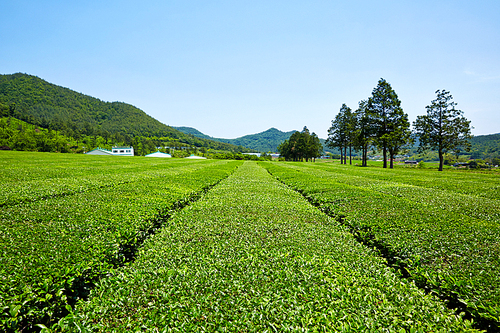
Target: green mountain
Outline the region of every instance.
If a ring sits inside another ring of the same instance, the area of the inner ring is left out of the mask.
[[[495,134],[477,136],[474,136],[471,140],[471,153],[470,151],[471,158],[478,159],[485,159],[500,158],[500,133]]]
[[[69,137],[79,138],[83,136],[100,136],[106,139],[110,138],[116,141],[132,144],[134,138],[144,137],[169,139],[181,146],[194,146],[234,152],[250,152],[250,149],[239,147],[218,141],[203,139],[184,133],[162,123],[132,105],[120,102],[105,102],[100,100],[48,82],[35,76],[19,73],[9,75],[0,75],[0,116],[10,116],[36,126],[47,129],[56,130]]]
[[[271,128],[266,131],[233,139],[215,138],[207,135],[191,127],[173,127],[187,134],[191,134],[197,137],[214,140],[244,147],[262,152],[277,152],[277,148],[283,141],[288,140],[295,131],[283,132],[275,128]],[[320,140],[325,148],[324,140],[320,139]]]
[[[256,150],[263,152],[277,152],[277,148],[279,144],[288,139],[295,131],[283,132],[275,128],[272,128],[260,133],[248,135],[234,139],[227,139],[223,142],[239,145]]]
[[[283,141],[288,140],[295,131],[283,132],[275,128],[271,128],[263,132],[255,134],[248,135],[234,139],[227,139],[210,137],[194,128],[188,127],[173,127],[185,133],[194,135],[196,137],[209,139],[241,146],[262,152],[277,152],[277,148]],[[336,149],[328,148],[325,143],[325,139],[319,138],[325,152],[339,153]]]
[[[225,139],[220,139],[211,137],[205,134],[204,134],[196,129],[191,127],[172,127],[186,134],[189,134],[195,136],[199,138],[214,140],[219,141]]]

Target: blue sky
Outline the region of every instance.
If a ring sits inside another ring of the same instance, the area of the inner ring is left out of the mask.
[[[275,127],[283,131],[300,130],[305,126],[325,139],[331,122],[344,102],[355,110],[359,101],[368,98],[380,78],[386,79],[397,93],[412,123],[418,115],[425,114],[425,108],[435,97],[436,89],[447,89],[474,127],[473,135],[500,133],[500,1],[313,1],[188,1],[109,1],[17,0],[1,2],[0,39],[0,74],[20,72],[35,75],[48,81],[106,101],[121,101],[133,104],[163,123],[174,126],[189,126],[215,137],[233,138]]]

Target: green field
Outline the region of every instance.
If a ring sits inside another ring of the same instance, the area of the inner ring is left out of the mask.
[[[499,261],[500,179],[497,174],[400,168],[388,170],[377,167],[364,168],[328,163],[300,163],[167,159],[14,152],[0,152],[0,305],[2,309],[0,331],[36,331],[46,327],[56,331],[149,331],[153,332],[216,331],[311,331],[463,332],[476,329],[497,330],[500,320],[500,269]]]

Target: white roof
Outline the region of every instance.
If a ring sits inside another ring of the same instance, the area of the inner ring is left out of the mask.
[[[206,159],[206,157],[197,156],[193,155],[190,156],[185,158],[190,159]]]
[[[110,151],[106,149],[100,148],[96,148],[84,154],[95,155],[112,155],[114,154]]]
[[[157,151],[157,152],[152,153],[144,156],[149,157],[157,157],[170,158],[171,156],[172,155],[161,152]]]

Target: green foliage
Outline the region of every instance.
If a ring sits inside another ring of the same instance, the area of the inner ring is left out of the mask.
[[[361,150],[362,154],[362,166],[366,167],[368,158],[368,151],[371,144],[373,140],[374,132],[374,128],[372,128],[371,123],[369,111],[367,107],[369,101],[363,100],[359,102],[359,106],[355,113],[355,124],[356,124],[353,143],[356,150]]]
[[[2,196],[0,216],[0,284],[0,331],[33,330],[36,324],[51,326],[70,311],[76,301],[87,296],[90,288],[101,276],[135,257],[135,251],[149,235],[162,226],[168,216],[199,196],[207,188],[215,184],[232,172],[239,162],[204,160],[164,160],[141,158],[127,158],[113,159],[103,156],[61,155],[17,152],[0,152],[3,173],[0,184]]]
[[[360,245],[345,228],[310,205],[298,194],[278,182],[254,162],[246,162],[235,173],[208,192],[204,198],[178,213],[167,226],[144,245],[134,263],[115,272],[101,281],[87,302],[79,302],[74,313],[62,322],[61,326],[73,329],[107,332],[138,331],[245,331],[249,332],[328,331],[391,331],[395,332],[470,331],[470,323],[453,314],[434,298],[417,289],[413,284],[402,281],[371,250]]]
[[[250,149],[244,148],[221,142],[198,138],[192,135],[187,135],[173,128],[163,124],[132,105],[120,102],[104,102],[98,99],[47,82],[37,77],[25,74],[18,73],[11,75],[0,75],[0,111],[2,116],[7,116],[7,104],[9,109],[8,115],[24,121],[38,127],[57,131],[64,135],[78,141],[85,137],[93,137],[95,142],[99,137],[108,145],[132,145],[134,140],[146,141],[146,146],[152,147],[145,150],[141,155],[156,151],[153,145],[159,141],[172,141],[185,146],[194,146],[236,152],[250,152]],[[98,145],[91,145],[87,144],[86,148],[94,148]]]
[[[389,153],[390,161],[390,168],[393,168],[393,161],[395,156],[410,140],[411,131],[408,116],[401,107],[401,102],[389,83],[385,79],[380,79],[377,86],[373,89],[372,96],[368,99],[367,107],[369,111],[370,123],[374,132],[374,144],[383,151],[384,168],[387,168],[387,152]]]
[[[474,315],[477,320],[486,320],[496,327],[500,326],[500,253],[496,242],[500,235],[500,198],[498,192],[500,181],[495,175],[448,172],[439,176],[434,176],[424,169],[396,169],[389,173],[385,169],[370,170],[323,163],[312,165],[267,163],[266,167],[272,174],[299,191],[328,214],[342,220],[363,243],[379,249],[396,268],[409,275],[419,285],[440,297],[460,304]]]
[[[339,112],[336,116],[334,120],[332,120],[332,125],[328,131],[328,138],[326,142],[330,148],[337,148],[340,150],[341,160],[341,164],[346,164],[347,149],[349,146],[350,152],[353,145],[355,145],[355,140],[357,123],[357,119],[350,108],[345,104],[343,104]]]
[[[61,153],[75,152],[79,151],[76,140],[61,134],[59,131],[44,129],[10,117],[3,118],[0,118],[0,147],[5,147],[5,149],[28,151],[53,152],[63,152]]]
[[[322,155],[323,148],[319,139],[315,133],[310,134],[309,130],[305,126],[302,132],[297,131],[293,133],[289,140],[286,140],[278,146],[278,150],[281,156],[288,160],[299,161],[306,160],[306,163],[309,159],[314,160]]]
[[[489,135],[474,136],[470,140],[471,146],[470,150],[470,154],[471,158],[478,159],[489,159],[500,158],[500,134],[493,134]]]
[[[444,154],[448,152],[459,152],[462,146],[466,151],[470,150],[470,144],[469,140],[471,137],[470,121],[465,118],[462,111],[454,108],[458,103],[452,102],[453,98],[449,91],[441,90],[436,90],[437,97],[427,108],[427,114],[423,116],[418,116],[416,120],[413,124],[415,133],[419,140],[419,151],[423,151],[427,149],[437,150],[440,162],[439,170],[442,171],[444,162]]]

